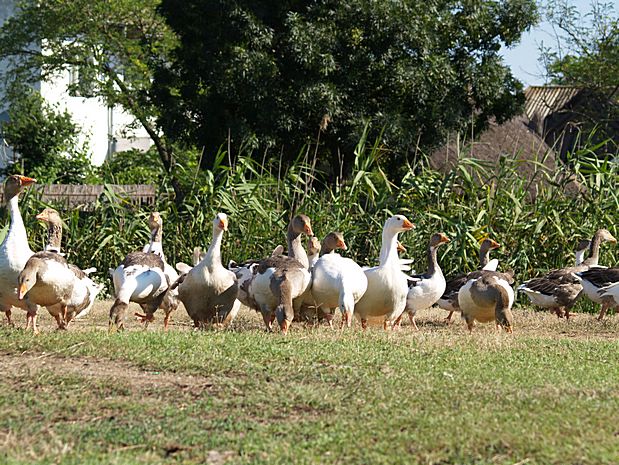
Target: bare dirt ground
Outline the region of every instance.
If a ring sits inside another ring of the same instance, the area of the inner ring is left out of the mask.
[[[75,358],[65,359],[58,355],[42,353],[0,354],[0,371],[18,376],[27,374],[24,370],[35,372],[53,366],[54,370],[69,374],[73,373],[88,377],[106,379],[119,376],[129,385],[136,388],[151,386],[171,387],[208,386],[210,381],[205,378],[161,372],[149,372],[128,363],[96,358]],[[568,321],[545,312],[536,312],[529,308],[515,308],[514,338],[539,338],[558,339],[563,338],[587,340],[592,339],[616,339],[619,335],[619,316],[609,314],[604,321],[597,321],[596,315],[577,313]],[[420,330],[416,331],[409,325],[406,316],[401,329],[393,333],[394,339],[422,338],[426,340],[449,337],[467,337],[467,328],[456,313],[449,325],[443,321],[448,312],[434,308],[421,313],[417,319]],[[94,330],[108,331],[108,313],[113,301],[105,300],[96,303],[89,315],[72,323],[67,332],[82,332]],[[255,312],[243,307],[237,318],[228,330],[236,331],[259,330],[263,328],[262,318]],[[325,324],[315,326],[299,323],[294,325],[288,337],[308,337],[319,333],[321,338],[339,334],[339,329],[330,330]],[[172,317],[169,331],[194,331],[192,323],[181,304]],[[48,333],[57,331],[55,320],[42,308],[39,314],[40,338]],[[144,327],[134,318],[134,312],[140,312],[140,307],[132,303],[125,319],[126,331],[144,331]],[[163,332],[162,316],[158,312],[154,322],[150,324],[146,331]],[[474,333],[489,334],[496,332],[494,325],[476,325]],[[14,320],[18,329],[25,325],[25,315],[14,311]],[[351,331],[360,331],[360,325],[356,321]],[[334,328],[339,328],[339,316],[336,316]],[[371,331],[383,331],[374,327]]]
[[[137,391],[167,388],[183,389],[194,388],[208,388],[213,384],[205,377],[157,371],[145,371],[126,362],[113,361],[91,357],[74,357],[68,358],[48,353],[36,354],[24,353],[19,355],[11,354],[0,354],[0,372],[11,375],[17,378],[26,377],[34,378],[40,372],[50,370],[57,373],[72,374],[92,380],[113,379]]]
[[[537,311],[531,307],[516,306],[514,308],[515,321],[514,332],[516,337],[522,336],[541,337],[616,338],[619,334],[619,315],[608,314],[602,322],[596,319],[597,314],[581,313],[573,313],[569,321],[544,311]],[[416,333],[408,323],[408,318],[404,315],[402,326],[399,332],[406,334],[415,334],[452,332],[456,334],[466,331],[466,326],[461,320],[459,314],[455,313],[450,324],[444,322],[447,312],[438,308],[432,308],[418,313],[417,322],[420,329]],[[112,300],[97,301],[88,315],[71,323],[68,331],[107,330],[109,310],[113,304]],[[231,325],[230,330],[254,330],[263,328],[262,317],[251,309],[242,307],[237,318]],[[182,305],[171,316],[169,331],[193,331],[193,325]],[[130,331],[145,330],[133,314],[141,312],[140,306],[131,303],[125,318],[125,328]],[[39,312],[38,323],[41,332],[55,331],[57,326],[55,321],[43,307]],[[163,331],[163,317],[160,310],[155,315],[155,321],[148,326],[147,331]],[[25,313],[18,309],[13,311],[13,318],[17,328],[23,328],[25,324]],[[303,323],[293,323],[293,333],[316,327]],[[483,325],[478,324],[473,332],[493,330],[493,324]],[[340,317],[338,312],[334,321],[334,328],[339,328]],[[360,324],[356,320],[351,331],[360,331]],[[377,321],[375,326],[382,326],[382,322]],[[326,324],[320,324],[323,328],[327,328]]]

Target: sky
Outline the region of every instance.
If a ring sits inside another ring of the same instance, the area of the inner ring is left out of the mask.
[[[503,55],[506,63],[510,66],[515,77],[517,78],[527,86],[544,84],[543,68],[538,61],[539,55],[539,45],[543,42],[545,46],[549,46],[553,47],[556,43],[555,35],[551,26],[548,22],[542,21],[539,25],[523,35],[521,42],[515,47],[504,50]],[[591,10],[591,0],[571,0],[570,3],[577,6],[582,16]],[[553,0],[545,0],[545,4]]]

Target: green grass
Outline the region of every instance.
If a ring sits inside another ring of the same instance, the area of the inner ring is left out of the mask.
[[[600,323],[583,314],[568,324],[550,316],[518,311],[515,335],[497,334],[491,326],[478,327],[470,337],[459,321],[448,328],[434,322],[444,314],[431,312],[417,333],[406,328],[391,335],[380,330],[336,332],[323,328],[294,327],[289,337],[263,333],[254,315],[243,315],[236,331],[190,332],[180,309],[174,329],[164,334],[157,325],[150,331],[133,330],[111,335],[90,323],[59,333],[45,328],[39,337],[9,327],[0,329],[1,376],[0,458],[6,464],[47,463],[305,463],[578,464],[619,463],[619,371],[616,317]],[[103,323],[105,307],[97,309]]]

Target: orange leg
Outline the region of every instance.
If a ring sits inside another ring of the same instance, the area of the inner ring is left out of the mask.
[[[608,304],[604,303],[605,304],[602,304],[601,310],[599,316],[596,318],[600,321],[603,319],[607,311],[610,306]]]
[[[169,313],[165,315],[164,320],[164,330],[168,331],[168,327],[170,318],[171,315]]]
[[[5,313],[7,320],[7,324],[10,326],[14,326],[14,324],[12,321],[11,316],[12,312],[10,308],[10,306],[6,311],[5,309]]]
[[[416,323],[415,319],[415,315],[414,315],[411,313],[409,313],[409,319],[411,324],[414,328],[415,330],[419,330],[419,329]]]

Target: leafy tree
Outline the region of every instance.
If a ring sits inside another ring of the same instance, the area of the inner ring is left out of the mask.
[[[167,53],[175,43],[175,37],[156,10],[159,0],[115,0],[103,1],[81,0],[48,0],[44,1],[24,0],[19,5],[16,15],[8,20],[0,30],[0,58],[10,58],[15,63],[5,78],[19,82],[27,80],[50,79],[71,67],[79,71],[79,82],[68,86],[69,92],[86,92],[90,96],[99,97],[109,105],[119,105],[135,117],[136,121],[146,130],[156,146],[161,161],[167,172],[171,171],[174,165],[174,156],[171,146],[156,125],[157,108],[151,103],[150,92],[153,75],[151,70],[159,64],[167,62]],[[178,195],[182,197],[180,186],[173,180]]]
[[[522,87],[502,61],[498,50],[516,43],[537,18],[535,0],[430,0],[349,0],[269,0],[186,0],[181,9],[174,0],[162,0],[160,10],[180,39],[171,63],[161,67],[155,76],[154,91],[161,109],[159,122],[169,136],[206,148],[202,163],[211,167],[218,147],[230,137],[235,146],[246,144],[267,149],[275,146],[274,155],[292,159],[306,143],[315,142],[330,155],[328,168],[338,172],[341,158],[350,166],[354,149],[367,123],[381,136],[393,164],[401,166],[418,151],[440,144],[447,132],[473,123],[478,130],[493,118],[500,122],[518,113],[524,101]]]
[[[553,25],[556,32],[556,47],[543,49],[542,58],[545,64],[548,76],[553,83],[567,85],[574,85],[606,90],[613,93],[619,86],[619,17],[612,3],[592,2],[590,11],[583,16],[571,1],[562,0],[548,3],[546,12],[549,22]]]
[[[579,108],[579,127],[582,134],[587,134],[588,143],[601,143],[606,139],[614,139],[614,143],[603,144],[597,152],[602,153],[615,150],[619,140],[619,15],[612,3],[592,2],[590,11],[584,15],[580,13],[578,8],[569,0],[564,0],[549,3],[546,10],[547,18],[556,31],[556,43],[554,47],[542,47],[541,60],[545,66],[548,79],[553,84],[583,87],[588,90],[587,100]]]
[[[94,176],[87,152],[87,147],[79,143],[80,128],[75,125],[67,111],[61,112],[46,103],[38,92],[31,90],[19,93],[19,98],[15,99],[9,110],[10,120],[2,125],[1,130],[6,140],[20,156],[16,164],[6,167],[3,174],[21,172],[45,182],[57,182],[74,184],[92,181]]]

